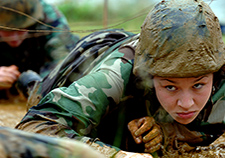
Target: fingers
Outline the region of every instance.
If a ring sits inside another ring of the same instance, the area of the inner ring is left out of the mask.
[[[161,147],[161,143],[158,144],[154,146],[149,147],[151,148],[145,148],[144,152],[151,153],[152,153],[160,149]]]
[[[157,124],[156,123],[153,117],[143,117],[143,118],[132,120],[132,121],[128,123],[128,128],[130,131],[133,137],[134,141],[138,144],[142,143],[142,141],[145,145],[145,151],[151,153],[160,149],[162,140],[163,138],[160,126]],[[142,135],[146,133],[147,132],[149,133],[142,138]]]
[[[163,140],[163,138],[160,126],[156,124],[153,127],[153,128],[147,135],[143,137],[143,141],[145,144],[145,151],[151,153],[152,153],[160,149],[162,140]]]
[[[160,129],[159,125],[155,124],[153,127],[153,128],[147,135],[143,137],[143,142],[146,143],[148,142],[159,135],[161,135],[161,127]]]
[[[10,65],[12,66],[1,66],[0,69],[0,73],[3,74],[9,74],[7,75],[11,74],[17,77],[19,77],[20,73],[18,70],[18,67],[14,65]]]
[[[142,136],[136,136],[135,133],[138,129],[137,123],[137,119],[135,120],[133,120],[128,123],[128,128],[131,133],[132,136],[134,140],[137,144],[140,144],[142,141]]]
[[[18,67],[17,67],[14,65],[7,67],[5,66],[1,66],[0,69],[0,76],[5,76],[14,78],[18,78],[20,74],[19,70],[18,72]]]
[[[138,128],[141,124],[141,126],[135,133],[136,136],[139,136],[145,133],[145,132],[150,130],[155,123],[155,121],[153,117],[144,117],[138,120]]]
[[[145,143],[145,148],[150,148],[157,145],[158,143],[159,145],[162,141],[162,135],[159,135],[152,140],[147,143]]]
[[[0,69],[0,89],[3,89],[10,88],[12,85],[18,78],[20,74],[19,70],[18,72],[18,67],[17,67],[14,65],[10,66],[7,67],[5,66],[1,66]]]
[[[18,67],[16,65],[12,65],[8,67],[8,68],[16,70],[18,70]]]

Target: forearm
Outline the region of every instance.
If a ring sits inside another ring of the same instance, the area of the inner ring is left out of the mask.
[[[0,147],[0,152],[2,157],[21,157],[25,158],[36,157],[62,158],[77,157],[99,158],[106,157],[87,145],[76,140],[73,140],[61,138],[50,137],[38,134],[30,133],[14,129],[12,129],[4,127],[0,127],[0,136],[1,138],[0,143],[1,149]]]
[[[86,137],[81,136],[71,129],[67,129],[69,128],[60,124],[50,123],[50,121],[31,121],[29,122],[21,123],[17,128],[24,131],[28,132],[37,133],[44,135],[55,137],[68,137],[77,141],[84,143],[88,145],[93,149],[99,152],[105,156],[106,157],[114,157],[120,150],[119,148],[106,144],[97,139]],[[57,148],[57,146],[54,147]]]
[[[55,122],[57,124],[61,124],[65,126],[74,130],[82,135],[86,135],[91,132],[92,128],[95,128],[100,122],[102,116],[106,114],[106,110],[111,106],[115,107],[114,106],[119,103],[120,100],[123,95],[125,87],[128,82],[131,71],[132,65],[128,62],[124,64],[121,60],[121,56],[124,55],[119,53],[106,59],[107,60],[97,67],[91,74],[84,77],[73,83],[68,87],[63,87],[54,89],[43,98],[37,106],[33,106],[28,112],[26,116],[23,118],[22,122],[26,122],[38,120],[51,120],[51,122]],[[112,68],[111,64],[114,64],[113,68]]]

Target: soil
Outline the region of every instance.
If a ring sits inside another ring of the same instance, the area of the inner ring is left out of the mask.
[[[0,102],[0,126],[3,126],[10,127],[14,128],[16,124],[20,122],[20,121],[26,113],[26,100],[22,98],[19,96],[13,96],[6,100],[7,99],[1,99]]]
[[[225,158],[225,134],[221,136],[215,141],[210,145],[206,147],[203,147],[191,148],[183,146],[179,151],[171,151],[166,153],[162,158],[172,158],[170,157],[177,158]],[[26,105],[26,100],[18,96],[14,96],[6,100],[0,100],[0,126],[4,126],[14,128],[20,121],[26,113],[27,110]]]

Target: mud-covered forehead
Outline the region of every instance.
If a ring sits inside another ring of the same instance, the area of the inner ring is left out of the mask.
[[[155,76],[170,77],[194,77],[217,71],[224,63],[224,44],[222,40],[222,35],[218,19],[207,4],[200,0],[164,0],[156,5],[153,9],[147,16],[142,26],[139,42],[137,46],[136,51],[134,70],[135,74],[140,74],[140,71],[151,74]]]

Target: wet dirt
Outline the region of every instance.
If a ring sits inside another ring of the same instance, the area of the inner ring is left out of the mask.
[[[225,158],[225,132],[223,135],[218,138],[218,139],[208,146],[200,146],[190,150],[190,151],[185,150],[185,146],[183,149],[184,150],[180,149],[175,151],[170,151],[166,153],[165,154],[162,158],[197,158]]]
[[[19,96],[14,96],[7,99],[1,99],[0,102],[0,126],[3,126],[10,127],[14,128],[16,124],[20,122],[20,121],[26,113],[26,100],[22,98]]]
[[[164,153],[165,155],[161,157],[164,158],[172,158],[170,157],[177,158],[225,158],[225,134],[221,135],[218,139],[208,146],[204,147],[189,148],[191,147],[189,146],[184,146],[186,145],[180,146],[180,150],[171,150],[168,152]],[[0,100],[0,126],[4,126],[14,128],[20,121],[26,113],[26,100],[22,98],[19,96],[14,96],[9,99],[5,100]]]

